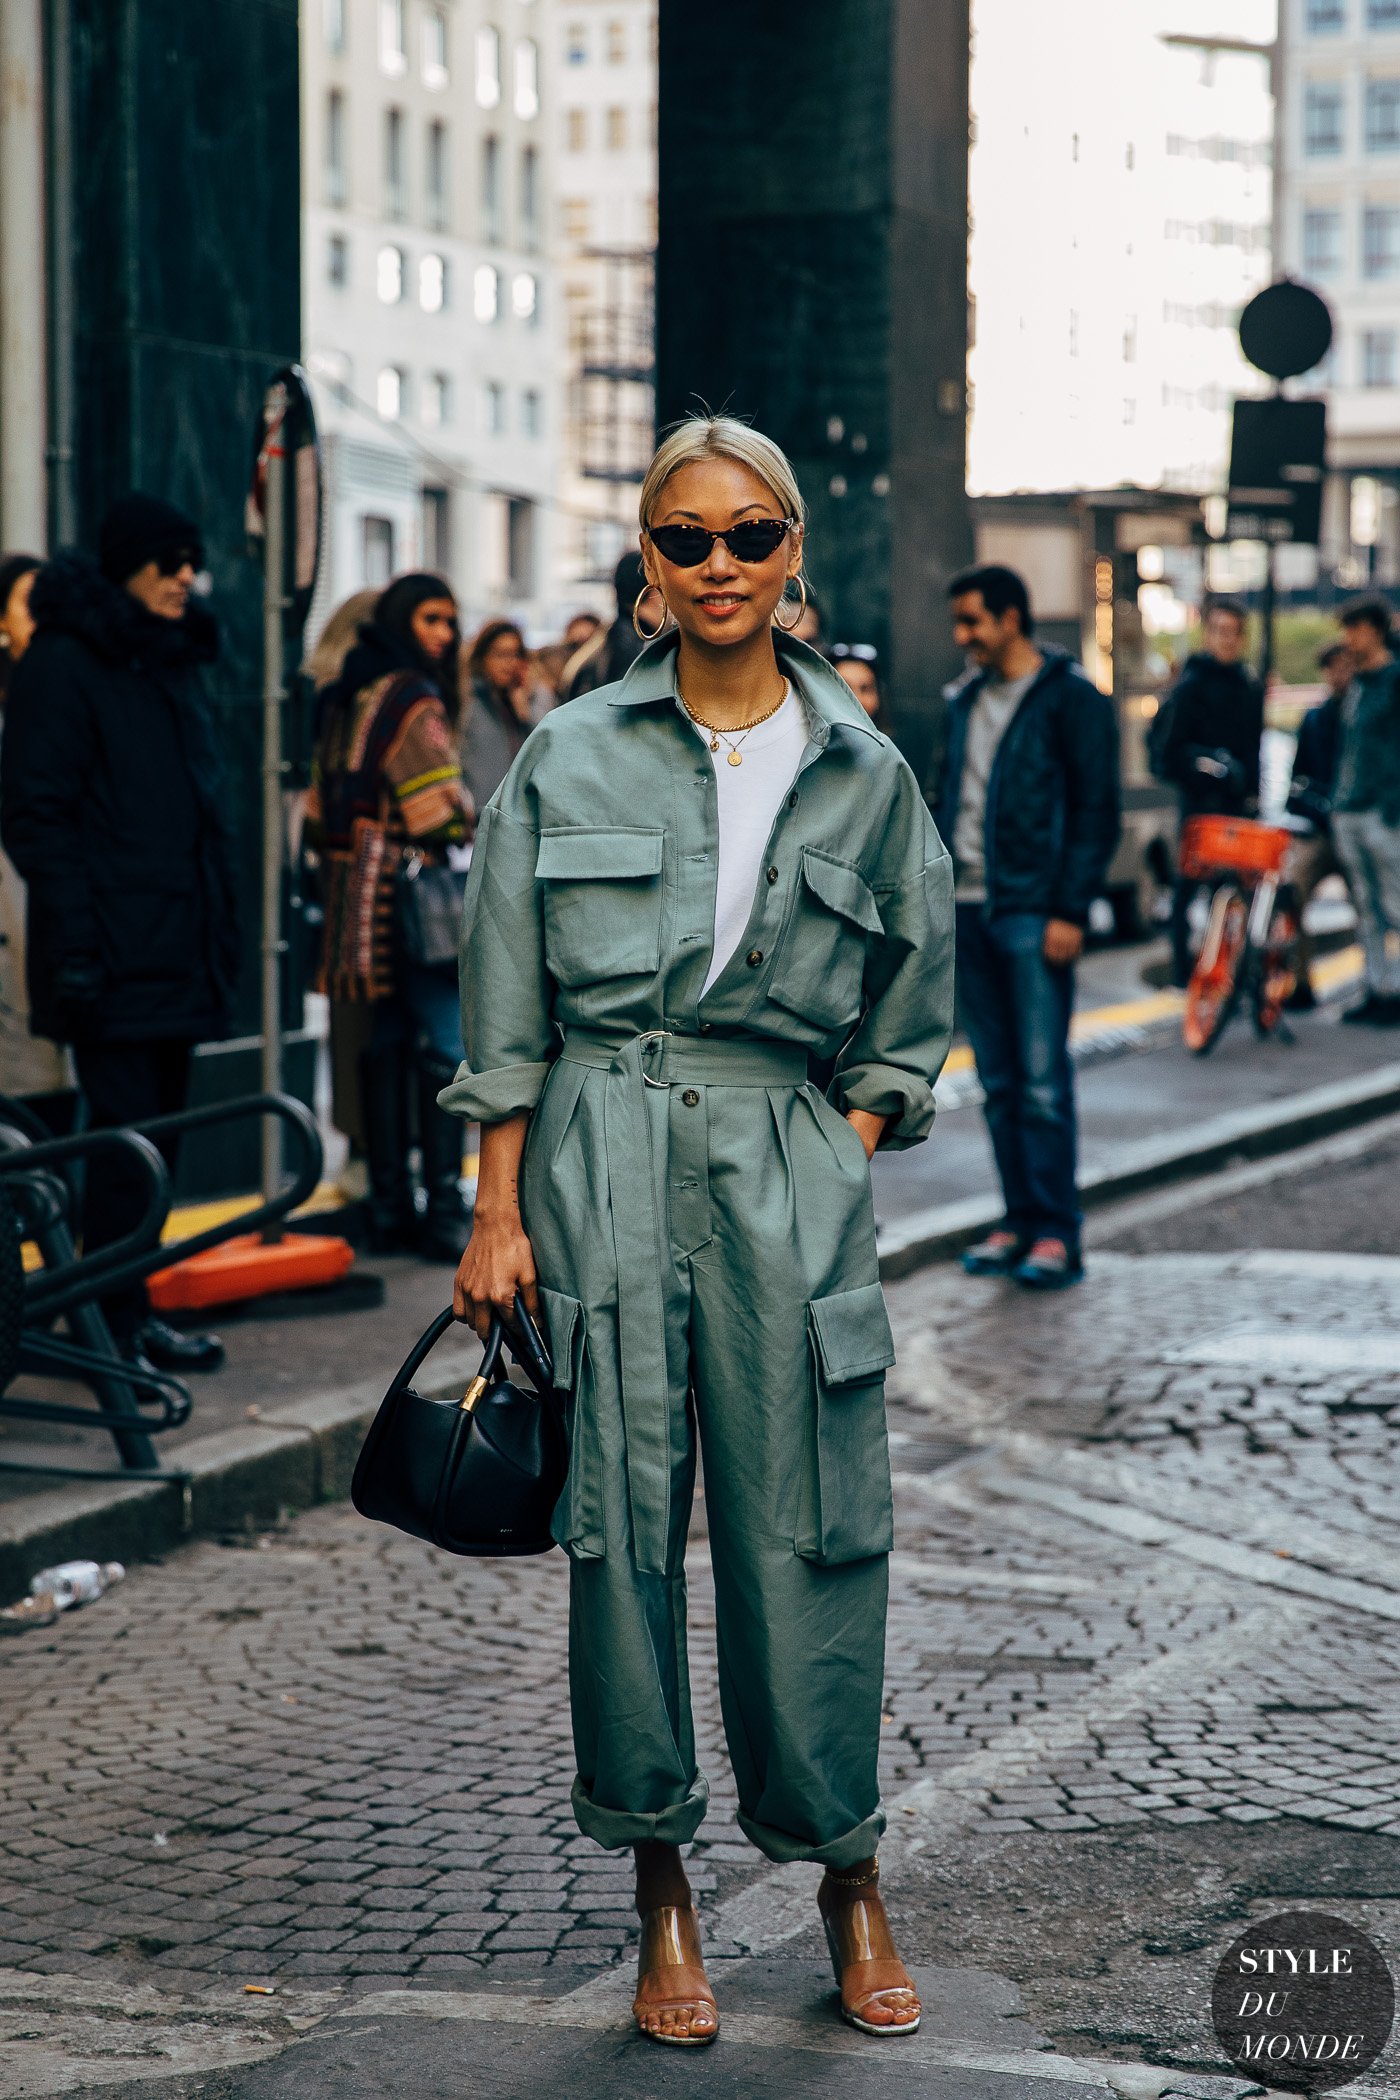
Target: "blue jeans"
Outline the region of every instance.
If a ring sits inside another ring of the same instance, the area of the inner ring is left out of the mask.
[[[1078,1249],[1081,1221],[1076,1182],[1077,1141],[1073,1075],[1067,1044],[1075,981],[1071,967],[1051,967],[1043,957],[1044,915],[1019,912],[987,921],[979,904],[956,906],[956,977],[959,1014],[971,1043],[985,1099],[985,1114],[1003,1190],[1007,1229],[1028,1240],[1043,1236],[1063,1239],[1073,1254]]]
[[[456,968],[435,969],[399,962],[396,971],[396,992],[392,998],[376,1002],[372,1050],[403,1049],[411,1057],[420,1043],[444,1066],[450,1065],[454,1074],[463,1057],[458,980]]]

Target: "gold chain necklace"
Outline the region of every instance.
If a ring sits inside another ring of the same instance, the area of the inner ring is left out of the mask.
[[[727,763],[732,767],[742,766],[743,760],[737,745],[747,734],[780,711],[788,698],[789,686],[785,680],[782,694],[774,705],[735,732],[726,731],[698,716],[683,696],[679,695],[683,709],[695,725],[708,733],[710,752],[718,753],[721,738],[728,747]]]

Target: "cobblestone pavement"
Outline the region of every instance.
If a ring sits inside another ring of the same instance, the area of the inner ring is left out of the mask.
[[[890,1885],[917,1891],[922,1861],[976,1860],[1013,1838],[1022,1863],[1084,1844],[1108,1963],[1114,1935],[1114,1840],[1200,1847],[1324,1829],[1347,1860],[1362,1840],[1400,1837],[1400,1555],[1396,1549],[1400,1374],[1387,1357],[1400,1314],[1400,1262],[1326,1256],[1097,1254],[1084,1289],[1048,1302],[937,1270],[891,1289],[900,1360],[890,1398],[898,1509],[884,1743]],[[627,1867],[578,1836],[568,1810],[564,1561],[458,1564],[334,1507],[254,1542],[197,1545],[133,1574],[98,1606],[0,1648],[0,1968],[172,1988],[269,1979],[291,1990],[550,1985],[615,1962],[633,1934]],[[722,1957],[756,1944],[743,1908],[782,1884],[739,1838],[719,1732],[708,1572],[697,1551],[692,1592],[697,1727],[714,1803],[692,1863]],[[1385,1944],[1399,1922],[1400,1872],[1389,1847],[1366,1924]],[[927,1910],[905,1928],[914,1956],[946,1960],[950,1916]],[[1194,1999],[1167,2056],[1208,2069],[1213,2053]],[[763,1930],[776,1943],[799,1933],[778,1902]],[[969,1871],[963,1905],[974,1938],[986,1925]],[[1089,1979],[1061,2031],[1108,2031],[1082,2013]],[[1034,1910],[1035,1868],[1030,1873],[1010,1910]],[[1045,1982],[1038,2010],[1056,2032],[1055,1989]]]

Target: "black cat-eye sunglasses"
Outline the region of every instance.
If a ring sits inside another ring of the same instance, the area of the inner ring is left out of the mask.
[[[709,557],[716,541],[722,539],[735,560],[748,564],[762,563],[774,554],[796,522],[793,517],[779,519],[764,518],[743,521],[722,532],[712,532],[698,525],[683,524],[661,525],[648,528],[648,536],[663,558],[674,566],[690,569],[701,566]]]

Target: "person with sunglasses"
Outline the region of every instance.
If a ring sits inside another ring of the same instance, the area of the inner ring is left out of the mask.
[[[456,1279],[455,1310],[483,1335],[522,1298],[546,1329],[558,1381],[570,1396],[571,1466],[553,1525],[571,1560],[571,1683],[580,1829],[606,1847],[634,1849],[642,1933],[635,2019],[652,2040],[689,2047],[712,2042],[719,2026],[680,1850],[704,1819],[708,1787],[696,1764],[686,1661],[684,1556],[699,1437],[716,1598],[724,1720],[745,1835],[771,1860],[821,1863],[818,1898],[847,2021],[873,2036],[909,2035],[919,2024],[919,2000],[896,1951],[878,1889],[879,1747],[891,1499],[882,1385],[894,1352],[878,1274],[869,1162],[877,1146],[908,1147],[927,1137],[952,1024],[952,872],[913,775],[823,658],[783,632],[789,579],[802,591],[804,503],[789,461],[769,438],[724,417],[686,420],[661,443],[639,505],[648,593],[635,612],[647,645],[623,679],[546,716],[481,819],[465,904],[462,969],[465,1064],[442,1103],[483,1124],[476,1226]]]
[[[33,1032],[70,1046],[95,1128],[137,1124],[183,1108],[194,1045],[228,1034],[240,949],[226,789],[203,673],[218,653],[216,622],[192,587],[205,562],[198,525],[169,502],[138,492],[113,503],[100,524],[98,561],[62,553],[38,572],[29,601],[36,632],[8,687],[0,777],[0,822],[5,848],[27,883],[27,960]],[[135,1284],[104,1301],[116,1341],[131,1361],[178,1373],[217,1369],[224,1352],[215,1336],[183,1333],[152,1317],[143,1284]],[[88,1169],[83,1238],[89,1254],[133,1230],[144,1206],[144,1181],[124,1164],[97,1156]]]

